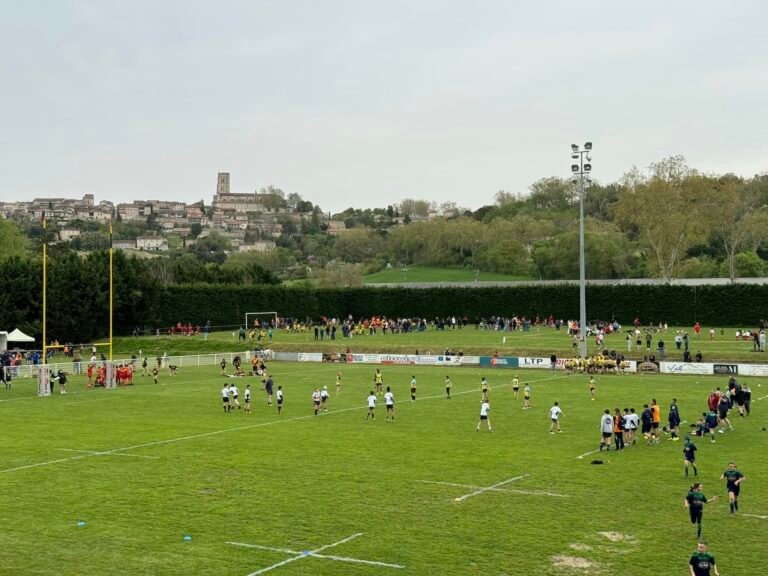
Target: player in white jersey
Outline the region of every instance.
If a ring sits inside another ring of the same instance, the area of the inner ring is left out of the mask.
[[[280,384],[277,389],[276,397],[277,399],[277,403],[278,415],[280,415],[282,411],[283,403],[283,394],[282,387]]]
[[[452,382],[449,376],[445,375],[445,380],[446,398],[449,399],[451,398],[451,394]]]
[[[412,402],[415,402],[416,398],[416,378],[413,374],[411,380],[410,384],[410,388],[411,398]]]
[[[244,393],[244,397],[245,407],[244,409],[246,413],[250,413],[251,411],[251,395],[250,384],[247,384]]]
[[[229,412],[230,403],[229,400],[229,385],[225,383],[221,391],[221,395],[223,404],[223,408],[225,413]]]
[[[555,428],[557,428],[557,432],[560,433],[562,432],[559,421],[559,417],[564,414],[559,406],[558,402],[554,402],[554,405],[550,409],[550,417],[551,423],[549,432],[554,435],[555,431]]]
[[[327,404],[329,397],[327,386],[323,386],[323,388],[321,391],[321,404],[322,410],[327,412],[328,411]]]
[[[487,422],[488,431],[492,431],[491,423],[489,417],[490,406],[489,402],[486,400],[481,403],[480,419],[477,426],[476,431],[480,432],[480,427],[483,421]]]
[[[234,385],[230,388],[230,392],[232,397],[231,404],[232,402],[232,410],[234,410],[234,406],[237,406],[237,409],[240,410],[241,406],[238,399],[239,397],[239,391],[236,385]]]
[[[613,420],[608,409],[605,409],[600,421],[601,441],[599,450],[601,451],[605,448],[608,452],[610,449],[611,441],[611,437],[613,433]]]
[[[316,387],[313,392],[312,395],[314,415],[317,416],[320,409],[321,401],[321,396],[319,388]]]
[[[512,383],[514,397],[516,400],[519,398],[519,394],[520,382],[518,377],[517,375],[513,378]]]
[[[371,391],[367,399],[368,405],[368,412],[366,416],[366,421],[370,418],[375,420],[375,414],[376,400],[377,398],[374,392],[375,391]]]
[[[394,422],[394,396],[389,386],[388,386],[384,395],[384,397],[386,408],[386,420],[388,423],[390,421]]]
[[[630,408],[630,413],[624,422],[628,422],[630,431],[629,438],[626,443],[636,444],[636,432],[639,426],[640,422],[639,416],[635,412],[635,408]]]

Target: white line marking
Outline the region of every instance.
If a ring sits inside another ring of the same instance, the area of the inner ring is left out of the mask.
[[[768,398],[768,395],[761,397],[757,399],[758,401],[761,400]]]
[[[283,553],[293,555],[292,557],[267,567],[251,573],[247,576],[257,576],[285,565],[304,558],[312,557],[337,561],[400,569],[406,567],[401,565],[341,556],[319,554],[324,550],[349,542],[363,535],[363,533],[356,533],[348,537],[334,543],[322,546],[314,550],[301,552],[295,550],[235,542],[225,542],[228,544],[242,547]]]
[[[466,488],[472,490],[482,489],[484,487],[462,484],[454,483],[438,481],[422,480],[417,480],[417,482],[432,484],[445,485],[449,486]],[[494,488],[491,490],[498,491],[506,491],[502,488]]]
[[[581,455],[576,457],[576,459],[583,459],[584,457],[600,451],[599,449],[595,449],[595,450],[590,451]]]
[[[430,484],[445,485],[455,487],[467,488],[475,492],[466,495],[458,500],[486,491],[507,492],[527,495],[540,496],[561,497],[566,498],[569,496],[561,494],[544,491],[527,490],[497,487],[499,486],[521,478],[527,476],[527,474],[520,477],[514,478],[493,486],[485,487],[448,482],[425,480],[417,480],[417,482]]]
[[[250,425],[230,428],[204,433],[197,434],[117,448],[103,452],[102,454],[108,454],[152,446],[162,445],[211,436],[229,432],[244,430],[307,419],[316,418],[313,414],[286,419],[277,419],[273,421]],[[46,461],[0,470],[0,474],[41,467],[84,458],[94,455],[84,454],[67,458]],[[367,409],[367,406],[357,406],[320,414],[319,416],[327,416],[352,411]],[[530,382],[539,382],[568,377],[564,375],[533,380]],[[424,397],[420,401],[434,399],[444,399],[444,394]],[[456,396],[467,394],[476,394],[477,390],[468,390],[452,394]],[[509,387],[512,383],[495,386],[494,389]]]
[[[546,491],[526,490],[509,488],[507,489],[503,489],[503,491],[527,495],[538,496],[559,497],[563,498],[567,498],[570,496],[566,495],[557,493],[553,493]]]
[[[401,569],[406,567],[403,565],[374,561],[331,555],[325,555],[310,553],[309,555],[315,557],[353,563],[359,563],[369,565]]]
[[[294,555],[302,554],[303,553],[298,551],[289,549],[272,547],[260,545],[235,542],[228,541],[226,544],[255,549],[269,551],[277,552]]]
[[[60,451],[74,452],[92,455],[97,456],[106,455],[128,457],[134,457],[152,459],[159,459],[159,457],[155,456],[140,455],[132,454],[115,454],[107,452],[103,452],[91,450],[85,450],[62,448],[56,449]]]
[[[458,498],[459,501],[462,501],[466,499],[483,493],[497,488],[507,484],[524,478],[528,476],[528,474],[523,474],[523,475],[516,477],[511,478],[498,483],[488,487],[480,488],[474,491],[464,495]]]
[[[741,516],[752,517],[762,519],[768,519],[768,515],[764,515],[744,514],[740,514]]]

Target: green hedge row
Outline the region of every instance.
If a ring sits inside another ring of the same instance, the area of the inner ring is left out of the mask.
[[[345,317],[350,314],[357,318],[375,315],[421,317],[431,319],[437,316],[460,315],[472,319],[494,315],[556,316],[565,319],[579,318],[578,285],[569,284],[552,286],[444,288],[357,288],[319,289],[263,286],[251,287],[201,285],[171,287],[162,292],[159,319],[160,326],[169,326],[179,321],[202,324],[209,320],[214,325],[227,325],[241,323],[246,312],[274,310],[281,315],[299,318],[327,316]],[[739,284],[724,286],[679,286],[673,285],[651,286],[587,286],[588,319],[617,320],[625,325],[638,316],[643,324],[665,322],[674,325],[690,325],[697,321],[708,326],[756,326],[759,320],[768,318],[768,286]]]

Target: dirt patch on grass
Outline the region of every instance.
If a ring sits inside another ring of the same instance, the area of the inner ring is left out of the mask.
[[[585,558],[574,556],[557,555],[552,557],[551,561],[554,566],[558,568],[571,569],[577,569],[584,570],[594,568],[598,565],[597,564]]]
[[[598,532],[598,536],[599,535],[611,542],[625,542],[634,543],[635,537],[632,535],[619,532]]]
[[[592,550],[592,546],[586,545],[588,544],[578,543],[573,543],[569,545],[569,548],[579,551],[588,551]]]

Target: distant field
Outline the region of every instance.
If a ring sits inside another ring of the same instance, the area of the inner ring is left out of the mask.
[[[686,432],[704,407],[709,388],[726,383],[726,377],[642,376],[604,376],[597,379],[597,400],[591,401],[585,376],[491,369],[381,366],[385,386],[391,386],[396,398],[396,422],[387,424],[381,401],[374,421],[366,421],[366,400],[375,367],[273,363],[270,367],[286,398],[283,416],[267,405],[256,378],[236,379],[241,394],[248,383],[254,392],[253,414],[224,413],[219,392],[224,381],[215,367],[181,369],[175,378],[162,371],[159,385],[137,375],[137,385],[112,390],[85,389],[83,377],[72,376],[67,396],[36,397],[34,380],[16,379],[11,390],[0,389],[0,420],[3,424],[3,456],[0,465],[0,574],[16,576],[246,576],[259,574],[349,576],[547,576],[597,575],[646,576],[685,574],[697,537],[682,503],[691,481],[683,478],[681,444],[664,438],[659,445],[647,446],[642,441],[623,452],[596,453],[602,409],[635,406],[658,399],[665,417],[670,400],[677,397]],[[753,409],[750,418],[733,417],[735,430],[698,443],[698,464],[706,496],[720,498],[705,509],[703,532],[724,576],[764,575],[768,510],[766,384],[753,377]],[[739,515],[730,516],[720,473],[735,460],[746,475]],[[477,432],[481,376],[489,378],[492,431]],[[532,408],[525,411],[509,385],[515,372],[532,387]],[[314,387],[324,385],[331,391],[329,411],[313,417],[310,396]],[[549,434],[548,408],[557,400],[563,408],[563,434]],[[418,401],[409,401],[410,376],[418,378]],[[445,399],[445,374],[453,378],[452,400]],[[335,394],[336,370],[342,370],[342,395]]]
[[[489,272],[480,272],[478,276],[473,269],[454,269],[423,267],[410,267],[405,269],[397,268],[385,269],[370,275],[365,276],[364,280],[365,284],[378,283],[405,283],[458,282],[473,282],[476,278],[479,282],[490,281],[509,281],[530,280],[530,278]]]
[[[429,328],[423,332],[392,334],[363,335],[345,339],[339,334],[336,340],[315,341],[313,332],[290,333],[284,330],[275,331],[273,340],[262,345],[281,351],[301,351],[344,352],[348,347],[355,352],[423,353],[441,354],[447,348],[463,351],[467,355],[490,355],[497,351],[503,356],[550,356],[553,352],[560,357],[569,357],[573,355],[572,341],[565,329],[558,331],[548,327],[533,328],[528,332],[501,332],[490,330],[477,330],[473,325],[463,329],[439,331]],[[213,332],[206,343],[201,336],[119,338],[115,340],[114,351],[117,356],[139,355],[139,349],[145,355],[153,356],[165,353],[172,355],[197,354],[251,349],[258,343],[238,342],[236,330]],[[735,328],[724,329],[722,336],[718,327],[715,340],[711,341],[705,336],[690,341],[691,354],[701,351],[705,362],[732,360],[755,363],[768,363],[768,354],[753,352],[752,343],[734,339]],[[633,342],[632,351],[627,350],[625,332],[606,336],[605,347],[623,352],[628,359],[641,359],[647,353],[644,341],[639,351]],[[653,348],[657,345],[659,337],[665,340],[669,360],[682,360],[682,351],[675,350],[674,339],[676,327],[654,335]],[[590,354],[598,349],[591,339],[588,343]]]

